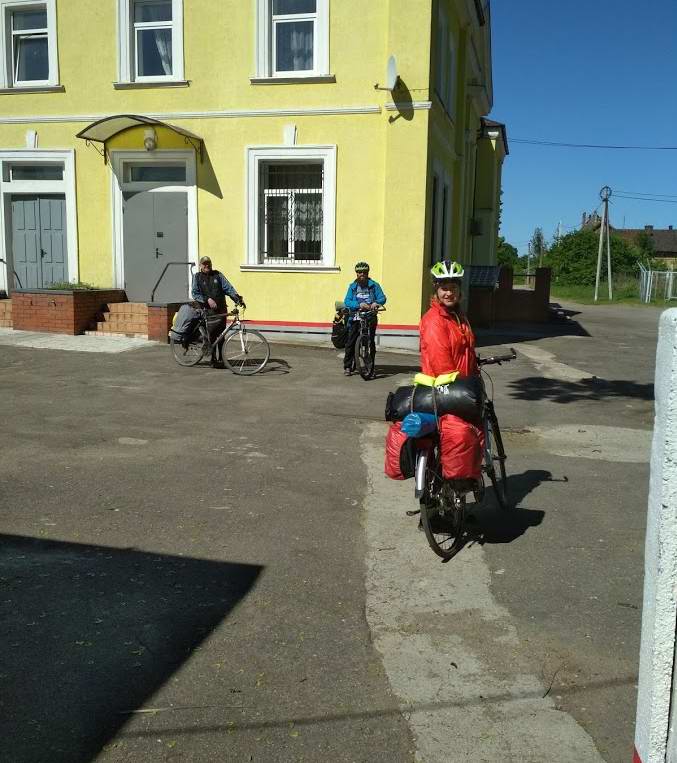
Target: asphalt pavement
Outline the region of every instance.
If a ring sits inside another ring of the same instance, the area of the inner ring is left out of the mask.
[[[375,381],[342,377],[340,358],[333,348],[273,346],[273,361],[262,375],[248,379],[206,366],[179,368],[165,346],[151,345],[110,354],[0,345],[0,396],[6,406],[2,429],[0,587],[2,649],[0,711],[3,756],[12,761],[166,760],[303,761],[522,760],[590,760],[627,761],[631,750],[638,655],[653,372],[658,310],[640,308],[567,306],[571,320],[541,333],[530,329],[481,335],[481,352],[514,345],[519,360],[492,371],[496,406],[509,450],[510,488],[519,508],[507,516],[489,504],[472,512],[473,541],[449,564],[440,564],[404,510],[413,506],[411,483],[390,483],[380,472],[385,394],[417,371],[417,356],[379,353]]]

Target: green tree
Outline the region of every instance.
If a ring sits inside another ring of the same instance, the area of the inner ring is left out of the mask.
[[[534,263],[536,266],[540,266],[547,251],[547,247],[542,228],[536,226],[530,242],[531,246],[531,252],[534,259]]]
[[[499,236],[497,242],[497,262],[499,265],[503,265],[515,268],[519,259],[518,250],[514,246],[507,242],[503,236]]]
[[[599,233],[589,230],[579,230],[563,236],[560,241],[550,248],[545,258],[544,264],[552,268],[553,282],[564,285],[594,285],[595,281],[599,242]],[[639,248],[612,234],[611,243],[612,274],[614,278],[621,275],[637,275],[639,262],[643,256]],[[603,278],[606,278],[606,240],[603,255]]]

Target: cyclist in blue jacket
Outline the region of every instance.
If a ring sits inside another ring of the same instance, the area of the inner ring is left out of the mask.
[[[355,267],[356,278],[349,286],[344,301],[346,308],[352,312],[367,310],[375,310],[386,303],[386,297],[380,285],[375,281],[369,278],[369,264],[361,260]],[[344,374],[349,377],[354,369],[354,362],[355,346],[359,330],[359,322],[350,318],[349,329],[344,358]],[[377,320],[375,313],[370,326],[371,352],[375,355],[375,337]]]

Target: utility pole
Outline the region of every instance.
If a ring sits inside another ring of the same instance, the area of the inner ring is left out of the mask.
[[[603,214],[600,227],[600,233],[596,274],[594,301],[598,301],[599,284],[600,280],[602,257],[604,238],[605,232],[607,240],[607,265],[608,287],[609,299],[611,302],[613,296],[612,287],[611,255],[610,248],[608,205],[609,199],[612,194],[612,189],[608,186],[604,186],[600,191],[600,197],[604,203]]]
[[[532,250],[532,246],[531,242],[528,243],[527,268],[527,276],[531,276],[531,262]]]

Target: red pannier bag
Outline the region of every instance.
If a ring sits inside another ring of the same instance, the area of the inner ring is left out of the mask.
[[[481,474],[483,439],[483,433],[479,428],[453,415],[445,415],[439,418],[440,446],[440,459],[441,460],[443,479],[478,479]]]
[[[401,422],[396,422],[389,427],[386,437],[385,456],[385,475],[394,480],[405,480],[414,476],[416,461],[416,451],[431,446],[431,438],[409,438],[401,430]]]

